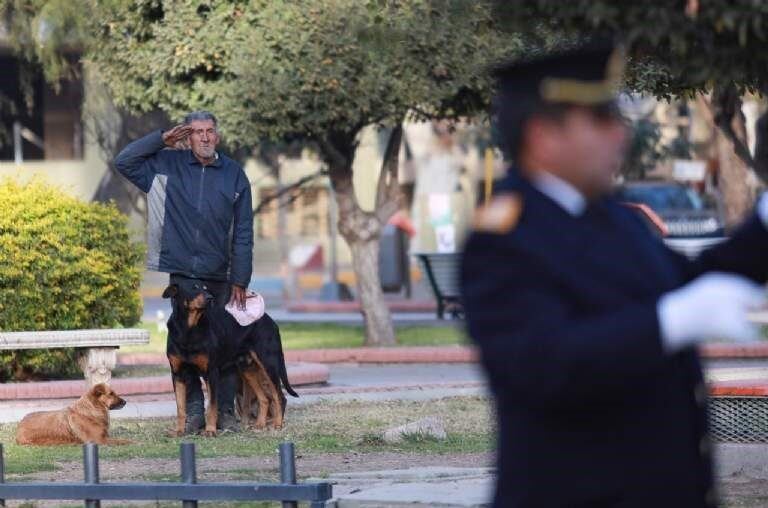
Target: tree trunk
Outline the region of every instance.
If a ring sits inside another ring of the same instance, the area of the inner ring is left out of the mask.
[[[379,241],[381,230],[381,224],[375,215],[360,208],[355,196],[352,181],[352,174],[351,170],[341,175],[331,170],[332,182],[339,212],[339,232],[351,249],[353,266],[357,282],[356,286],[365,328],[365,345],[370,346],[395,345],[396,341],[390,311],[386,304],[380,282],[378,263]]]
[[[718,128],[715,132],[716,138],[716,147],[718,156],[719,174],[718,184],[722,193],[726,224],[730,227],[738,225],[744,218],[752,206],[752,190],[748,182],[749,168],[741,158],[735,154],[734,144],[722,130]],[[739,122],[734,117],[734,123]]]
[[[357,278],[357,290],[361,304],[361,310],[363,317],[366,336],[364,345],[371,346],[396,345],[396,340],[390,310],[386,304],[381,286],[378,267],[379,251],[379,237],[378,235],[366,241],[362,240],[350,242],[354,270]]]
[[[742,102],[738,91],[731,85],[715,86],[709,103],[702,98],[710,114],[710,120],[714,126],[719,172],[718,185],[721,191],[725,213],[726,226],[733,227],[740,223],[751,208],[753,199],[753,191],[749,183],[750,167],[753,161],[748,148],[745,118],[741,110]]]
[[[391,315],[382,291],[379,273],[379,243],[382,226],[397,209],[399,184],[397,180],[397,158],[402,138],[402,127],[397,127],[393,131],[385,153],[378,184],[375,211],[364,211],[360,206],[354,193],[352,164],[356,148],[355,135],[331,136],[320,144],[326,159],[338,209],[338,220],[339,232],[350,247],[356,280],[357,293],[364,321],[366,346],[381,346],[396,345],[396,340]]]

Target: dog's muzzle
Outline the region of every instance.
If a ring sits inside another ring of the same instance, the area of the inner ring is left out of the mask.
[[[110,406],[110,410],[115,410],[122,409],[126,404],[127,403],[126,400],[122,399],[120,399],[120,401]]]

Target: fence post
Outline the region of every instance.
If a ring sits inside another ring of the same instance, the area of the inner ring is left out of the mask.
[[[83,447],[84,478],[86,484],[99,484],[99,468],[98,445],[91,443],[86,443]],[[101,508],[100,500],[96,499],[86,499],[85,504],[86,508]]]
[[[283,442],[279,444],[279,455],[280,479],[282,484],[296,484],[295,454],[294,445],[292,442]],[[298,505],[296,501],[282,501],[282,508],[297,508]]]
[[[0,443],[0,484],[6,483],[5,482],[4,459],[4,450],[3,445],[4,444]],[[5,506],[5,499],[0,499],[0,506]]]
[[[192,484],[196,484],[196,467],[195,444],[190,442],[182,442],[180,446],[181,478],[182,483]],[[182,504],[183,508],[197,508],[198,504],[197,500],[183,500]]]

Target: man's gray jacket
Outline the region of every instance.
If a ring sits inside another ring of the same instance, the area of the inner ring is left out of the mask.
[[[156,131],[124,147],[114,162],[118,171],[147,195],[148,211],[148,242],[147,269],[209,280],[227,281],[244,287],[248,286],[252,272],[253,223],[250,184],[242,168],[230,158],[220,155],[210,164],[205,166],[198,161],[190,150],[166,150],[161,131]]]

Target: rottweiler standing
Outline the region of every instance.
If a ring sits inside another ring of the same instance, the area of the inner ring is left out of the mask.
[[[249,326],[242,326],[224,309],[211,303],[214,299],[206,284],[200,281],[188,280],[167,287],[163,294],[163,298],[171,298],[173,310],[168,322],[167,356],[170,364],[177,406],[177,418],[175,433],[181,435],[185,434],[187,387],[197,376],[202,377],[209,397],[209,403],[205,415],[204,436],[215,436],[217,431],[218,405],[217,395],[221,372],[236,367],[240,369],[242,379],[251,386],[258,381],[263,387],[265,377],[274,387],[273,394],[278,394],[281,404],[280,423],[284,406],[281,384],[293,396],[297,396],[288,380],[280,338],[277,326],[267,315]],[[252,386],[257,395],[263,390]],[[267,376],[258,376],[258,371],[264,371]]]

